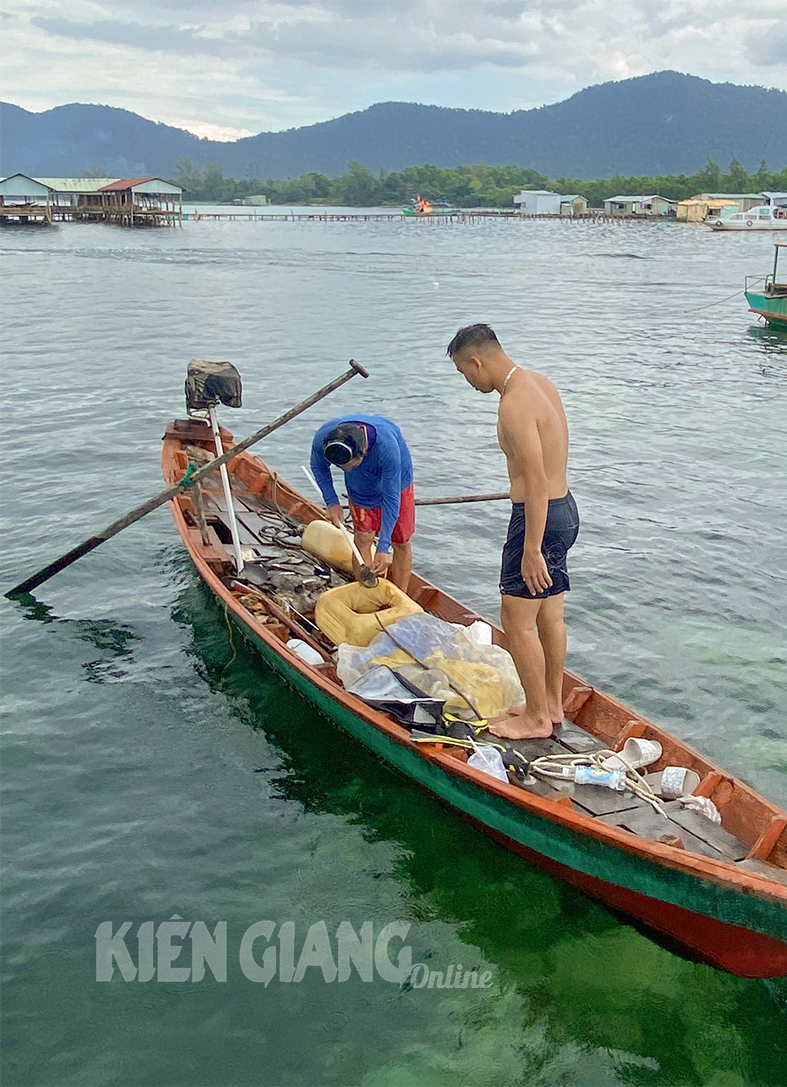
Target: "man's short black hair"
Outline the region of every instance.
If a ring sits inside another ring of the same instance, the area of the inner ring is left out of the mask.
[[[447,354],[452,358],[468,348],[482,347],[487,344],[492,343],[500,347],[499,341],[494,331],[488,324],[478,323],[461,328],[452,339],[447,348]]]
[[[363,454],[365,449],[365,435],[361,426],[353,423],[342,423],[330,431],[325,438],[323,448],[324,454],[329,463],[339,466],[343,465]]]

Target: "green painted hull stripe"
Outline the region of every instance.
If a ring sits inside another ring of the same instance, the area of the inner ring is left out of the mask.
[[[245,625],[239,623],[244,634],[250,639],[269,665],[331,720],[342,727],[382,759],[460,811],[527,848],[574,870],[609,883],[726,923],[740,926],[780,939],[787,939],[787,911],[777,903],[764,900],[735,888],[723,887],[629,854],[551,821],[543,816],[515,806],[467,781],[454,777],[406,746],[398,744],[331,698],[294,668]]]
[[[751,309],[765,313],[766,319],[787,322],[787,298],[781,297],[777,298],[753,292],[744,292]]]

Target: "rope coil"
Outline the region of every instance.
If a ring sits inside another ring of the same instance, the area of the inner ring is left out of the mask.
[[[613,757],[623,765],[625,776],[625,789],[629,791],[652,806],[657,813],[666,819],[668,817],[655,793],[633,765],[623,757],[622,753],[605,749],[581,755],[573,753],[562,755],[554,754],[540,757],[530,762],[529,767],[530,772],[544,778],[560,779],[567,782],[574,780],[574,766],[587,766],[597,768],[602,771],[607,771],[608,767],[604,766],[605,760]]]

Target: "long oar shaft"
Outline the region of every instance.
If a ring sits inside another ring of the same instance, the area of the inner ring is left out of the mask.
[[[415,506],[428,506],[454,504],[491,501],[506,500],[510,499],[510,492],[495,493],[438,498],[415,498]]]
[[[183,489],[199,481],[243,451],[281,427],[357,375],[368,377],[368,372],[354,360],[350,360],[350,369],[261,429],[193,473],[188,480],[182,481],[166,489],[111,524],[100,533],[90,537],[4,594],[7,598],[30,592],[59,572],[93,550],[118,533],[179,494]]]

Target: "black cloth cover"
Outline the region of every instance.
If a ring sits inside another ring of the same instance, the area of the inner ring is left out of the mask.
[[[205,409],[211,404],[218,402],[230,407],[242,407],[242,386],[240,374],[230,362],[217,362],[193,359],[188,363],[187,378],[185,384],[186,403],[188,412]]]

